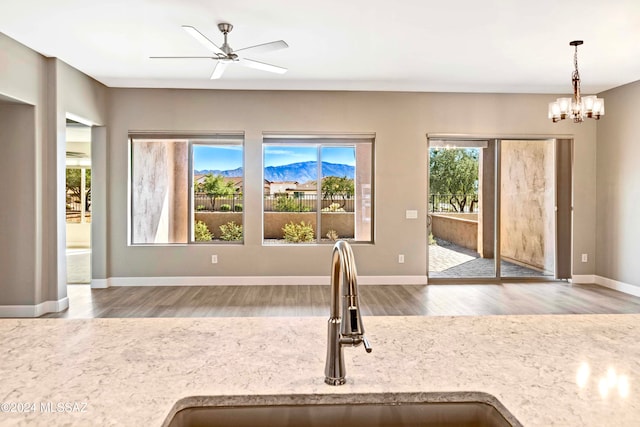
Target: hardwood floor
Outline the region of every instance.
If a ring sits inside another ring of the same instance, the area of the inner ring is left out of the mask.
[[[535,283],[458,285],[366,285],[359,288],[362,314],[366,316],[459,315],[546,314],[640,313],[640,298],[625,294],[595,285],[573,285],[562,282]],[[70,285],[68,289],[70,308],[64,312],[45,314],[44,318],[102,318],[125,317],[224,317],[295,316],[329,316],[329,286],[218,286],[168,287],[117,287],[105,289],[91,289],[86,285]]]

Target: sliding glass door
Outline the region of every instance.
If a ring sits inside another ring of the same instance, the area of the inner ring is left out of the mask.
[[[430,174],[428,203],[429,277],[446,279],[469,278],[492,278],[496,276],[494,253],[494,160],[495,154],[494,143],[490,141],[435,140],[430,142],[429,153],[429,166]]]
[[[571,192],[572,140],[540,139],[463,139],[429,138],[428,240],[429,244],[428,275],[430,279],[456,280],[510,278],[569,278],[571,268]]]

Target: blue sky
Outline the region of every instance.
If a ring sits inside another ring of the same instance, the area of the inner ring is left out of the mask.
[[[277,166],[308,161],[317,161],[317,146],[279,146],[269,145],[264,147],[264,167]],[[328,147],[326,146],[322,148],[322,160],[325,162],[350,165],[355,167],[355,152],[354,147]]]
[[[201,145],[193,144],[193,166],[195,170],[232,170],[243,166],[243,150],[241,145],[221,145],[217,146],[207,145]]]

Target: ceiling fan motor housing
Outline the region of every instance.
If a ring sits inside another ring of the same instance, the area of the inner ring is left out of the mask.
[[[233,29],[233,25],[228,23],[219,23],[218,26],[219,30],[223,33],[224,37],[224,42],[220,49],[224,52],[228,59],[233,60],[237,60],[237,55],[233,54],[233,50],[227,41],[227,34]]]
[[[233,25],[228,23],[219,23],[218,26],[219,30],[224,34],[226,35],[228,33],[233,29]]]

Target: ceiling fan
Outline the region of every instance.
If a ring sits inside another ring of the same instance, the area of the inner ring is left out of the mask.
[[[234,50],[229,45],[227,39],[228,34],[233,29],[233,25],[226,23],[220,23],[217,28],[224,34],[224,41],[221,47],[219,47],[211,41],[194,27],[185,25],[181,27],[210,51],[213,53],[213,56],[154,56],[149,58],[154,59],[212,59],[217,61],[210,78],[213,79],[219,79],[223,74],[229,64],[238,64],[247,67],[280,74],[286,73],[287,69],[285,68],[261,62],[244,57],[244,53],[262,53],[281,49],[288,48],[288,44],[284,41],[280,40]]]

